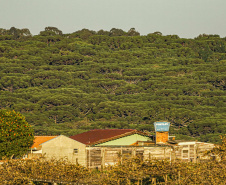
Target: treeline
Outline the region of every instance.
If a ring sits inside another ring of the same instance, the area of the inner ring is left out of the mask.
[[[226,134],[226,108],[225,104],[226,98],[225,87],[226,73],[226,38],[221,38],[217,35],[209,35],[203,34],[193,39],[185,39],[175,35],[164,36],[159,32],[151,33],[142,37],[133,27],[128,32],[114,28],[109,31],[94,31],[86,29],[80,30],[70,34],[64,34],[56,27],[47,27],[37,35],[32,36],[28,29],[18,29],[13,27],[8,30],[0,28],[0,108],[13,109],[22,113],[30,124],[34,127],[36,135],[55,135],[59,134],[72,135],[86,130],[98,128],[132,128],[140,130],[154,131],[153,122],[161,120],[167,120],[171,122],[170,133],[175,134],[180,138],[190,137],[204,141],[217,142],[220,134]]]

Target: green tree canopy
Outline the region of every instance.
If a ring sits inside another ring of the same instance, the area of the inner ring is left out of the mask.
[[[110,31],[101,30],[97,31],[85,29],[65,34],[56,27],[47,27],[37,35],[32,36],[29,30],[12,27],[8,29],[0,28],[0,108],[8,108],[22,113],[33,127],[36,134],[52,134],[50,135],[77,133],[86,130],[98,128],[130,128],[153,131],[153,122],[160,120],[166,120],[171,123],[170,134],[189,136],[202,141],[218,142],[218,134],[226,134],[226,124],[225,120],[226,112],[226,84],[226,38],[221,38],[217,35],[201,35],[194,39],[180,38],[176,35],[163,35],[160,31],[140,36],[139,32],[133,28],[127,31],[113,27]]]
[[[21,114],[14,111],[6,110],[1,108],[0,113],[0,159],[3,157],[13,157],[11,156],[19,157],[25,154],[26,153],[33,143],[34,138],[33,131],[33,130],[22,115]]]

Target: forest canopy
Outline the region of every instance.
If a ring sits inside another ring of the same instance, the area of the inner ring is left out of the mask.
[[[187,39],[174,35],[164,35],[160,32],[151,33],[147,35],[141,35],[133,27],[129,31],[113,28],[109,31],[100,30],[96,31],[85,29],[77,31],[73,33],[65,34],[56,27],[47,27],[37,35],[32,35],[28,29],[20,29],[13,27],[8,30],[0,28],[0,108],[5,108],[21,112],[33,127],[36,135],[55,135],[59,134],[70,135],[97,128],[130,128],[154,132],[153,121],[166,120],[171,122],[170,133],[182,138],[198,139],[202,141],[217,142],[220,134],[226,134],[226,109],[225,104],[226,98],[225,87],[226,75],[226,38],[222,38],[218,35],[212,35],[202,34],[193,39]]]

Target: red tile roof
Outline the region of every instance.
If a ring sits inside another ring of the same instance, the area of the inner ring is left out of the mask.
[[[110,140],[113,139],[119,138],[128,134],[133,134],[131,133],[137,132],[137,130],[131,129],[96,129],[94,130],[93,130],[79,134],[70,137],[70,138],[80,142],[87,145],[91,145],[93,144],[105,142]]]
[[[41,149],[40,143],[41,144],[58,136],[35,136],[34,139],[35,137],[34,142],[31,148],[32,149]]]

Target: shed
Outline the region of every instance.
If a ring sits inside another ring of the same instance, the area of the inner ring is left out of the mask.
[[[61,135],[40,145],[42,145],[42,153],[47,159],[51,159],[53,158],[58,160],[62,159],[66,159],[71,162],[74,163],[78,163],[82,165],[86,166],[86,145],[82,143],[72,139],[63,135]]]
[[[28,154],[28,158],[32,158],[41,156],[42,154],[42,146],[41,144],[52,139],[56,138],[58,136],[34,136],[34,139],[33,144],[30,149],[30,153]]]

